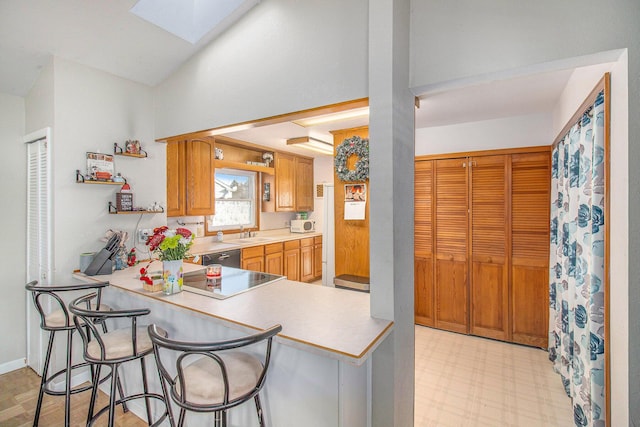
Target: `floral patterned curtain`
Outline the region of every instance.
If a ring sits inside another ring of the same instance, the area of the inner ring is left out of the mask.
[[[605,200],[604,139],[604,93],[600,92],[595,102],[554,148],[552,154],[550,279],[550,305],[549,358],[553,363],[555,371],[560,374],[566,391],[572,400],[575,426],[605,426],[604,370],[604,204]]]

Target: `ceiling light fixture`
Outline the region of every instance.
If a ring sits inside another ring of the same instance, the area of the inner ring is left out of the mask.
[[[322,124],[341,121],[351,119],[363,117],[367,117],[369,114],[369,107],[365,107],[352,110],[336,113],[313,117],[306,119],[296,120],[292,122],[296,124],[305,127],[309,127],[317,125]]]
[[[316,138],[305,136],[306,137],[291,138],[287,140],[287,145],[294,145],[314,151],[324,154],[329,155],[333,155],[334,149],[333,145],[330,143]]]

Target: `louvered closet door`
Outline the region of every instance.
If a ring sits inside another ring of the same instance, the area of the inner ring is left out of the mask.
[[[468,214],[467,187],[468,189],[466,159],[435,160],[435,259],[435,305],[436,311],[435,327],[461,333],[468,333],[468,309],[467,246]]]
[[[541,347],[547,347],[548,315],[549,246],[550,152],[512,155],[512,307],[512,342]]]
[[[435,322],[434,309],[433,264],[433,229],[432,225],[433,174],[433,161],[420,161],[415,163],[415,203],[414,226],[415,230],[414,245],[414,278],[415,286],[414,290],[415,318],[415,323],[426,326],[434,326]]]
[[[470,334],[508,341],[509,327],[509,299],[508,260],[510,237],[508,201],[508,155],[472,157],[469,161],[471,181],[470,191],[471,219],[471,237]]]

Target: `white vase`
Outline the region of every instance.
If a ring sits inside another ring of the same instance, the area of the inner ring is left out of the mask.
[[[163,261],[163,276],[164,282],[163,289],[163,293],[167,295],[178,293],[182,291],[183,281],[183,260],[173,260],[171,261]]]

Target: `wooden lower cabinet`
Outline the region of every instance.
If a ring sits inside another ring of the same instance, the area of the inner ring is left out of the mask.
[[[298,240],[284,242],[283,270],[283,274],[290,280],[295,281],[300,281],[300,241]]]
[[[274,243],[272,244],[265,245],[265,257],[264,255],[265,263],[265,272],[270,274],[283,275],[283,243]]]
[[[255,247],[242,248],[242,268],[246,270],[264,272],[264,246],[255,246]]]
[[[314,267],[314,238],[306,238],[300,240],[300,281],[307,282],[313,280],[315,276]]]
[[[314,239],[314,279],[322,279],[322,261],[323,247],[322,236],[315,236]]]
[[[547,347],[548,314],[550,150],[546,147],[535,147],[528,151],[523,149],[503,150],[456,158],[434,158],[417,159],[415,169],[415,237],[414,242],[415,320],[417,324],[468,334],[540,347]]]

